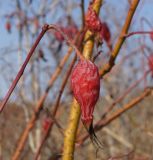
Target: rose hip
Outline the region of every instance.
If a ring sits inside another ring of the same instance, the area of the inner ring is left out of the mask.
[[[106,42],[109,49],[112,50],[111,41],[111,35],[110,30],[106,22],[102,22],[98,16],[98,14],[93,10],[91,5],[90,4],[85,18],[85,25],[87,29],[88,29],[95,34],[96,34],[97,38],[97,42],[98,40],[97,44],[100,45],[102,44],[103,40]]]
[[[96,144],[96,147],[103,149],[101,142],[98,139],[94,131],[93,124],[93,112],[97,101],[99,97],[100,87],[100,78],[97,66],[89,60],[80,60],[72,72],[71,77],[71,87],[75,98],[80,105],[81,109],[81,119],[83,123],[89,134],[91,140],[94,145]]]
[[[71,77],[71,87],[75,98],[80,105],[81,109],[81,118],[83,123],[89,132],[89,128],[91,127],[93,119],[93,112],[97,101],[99,97],[100,87],[100,78],[97,66],[95,64],[88,60],[80,60],[72,72]]]
[[[101,22],[96,12],[92,9],[91,5],[90,4],[85,18],[85,25],[87,28],[88,29],[92,32],[95,33],[100,32],[101,28]]]

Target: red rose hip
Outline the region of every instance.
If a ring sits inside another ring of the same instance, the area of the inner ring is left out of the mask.
[[[88,131],[89,131],[92,126],[94,108],[99,97],[100,87],[100,78],[97,66],[89,60],[80,60],[72,72],[71,77],[71,87],[75,98],[80,105],[81,109],[81,118],[83,123]]]

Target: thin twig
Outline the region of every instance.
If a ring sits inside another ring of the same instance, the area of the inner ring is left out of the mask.
[[[28,63],[36,48],[42,38],[46,32],[49,28],[49,24],[48,26],[47,24],[43,26],[42,29],[42,30],[39,35],[32,47],[29,52],[28,55],[25,60],[18,73],[16,76],[16,77],[12,83],[12,84],[7,93],[1,104],[0,109],[0,113],[2,112],[5,106],[5,105],[7,102],[13,91],[21,77],[24,72],[25,69]]]
[[[35,157],[34,160],[37,160],[38,159],[41,152],[41,150],[43,146],[49,135],[53,125],[55,123],[62,135],[64,135],[63,128],[61,126],[54,117],[55,116],[51,115],[52,114],[48,111],[47,110],[47,114],[49,114],[50,118],[50,120],[47,128],[43,134],[42,137],[41,141],[36,151]]]
[[[81,0],[81,7],[82,19],[82,28],[84,28],[85,24],[85,11],[84,4],[84,0]]]
[[[128,33],[124,35],[123,36],[127,38],[131,36],[136,35],[147,34],[151,35],[149,34],[153,34],[153,31],[138,31],[134,32]]]
[[[56,114],[59,107],[60,100],[63,93],[64,89],[66,85],[71,72],[76,60],[77,60],[77,57],[76,54],[72,60],[67,72],[63,81],[61,85],[61,87],[57,98],[54,106],[53,112],[51,116],[52,119],[55,119]],[[48,135],[50,134],[47,132],[51,132],[52,128],[54,124],[55,123],[51,122],[49,124],[49,129],[47,130],[45,136],[44,134],[45,139],[44,137],[40,145],[39,146],[37,152],[36,150],[35,160],[39,159],[38,158],[44,143],[45,143],[46,140]],[[84,33],[82,33],[77,45],[79,49],[81,47],[84,36]]]
[[[34,126],[35,122],[37,119],[39,114],[43,107],[44,102],[48,95],[49,91],[53,85],[56,79],[57,79],[63,68],[63,67],[71,54],[72,50],[72,48],[70,47],[66,55],[64,56],[59,65],[56,69],[54,73],[52,75],[49,81],[44,93],[40,98],[38,101],[38,102],[35,108],[35,112],[33,114],[31,118],[27,124],[25,129],[22,134],[18,142],[18,144],[13,156],[12,160],[15,160],[20,156],[21,152],[22,151],[27,139],[28,135],[30,131]]]
[[[74,64],[77,58],[76,54],[72,61],[65,77],[62,83],[61,88],[59,92],[59,94],[56,101],[53,112],[51,116],[51,118],[52,118],[56,119],[54,118],[56,115],[57,111],[59,107],[60,100],[65,87],[70,74]],[[53,122],[52,120],[49,124],[48,128],[50,128],[45,132],[45,136],[44,134],[43,139],[36,152],[35,159],[36,160],[38,159],[40,153],[44,143],[45,143],[46,140],[48,136],[52,129],[54,123]]]

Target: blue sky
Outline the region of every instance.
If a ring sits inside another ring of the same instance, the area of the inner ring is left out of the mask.
[[[3,16],[4,14],[9,13],[13,10],[15,6],[14,1],[8,0],[4,0],[6,1],[0,2],[0,25],[1,23],[0,30],[0,57],[6,56],[5,55],[4,49],[6,49],[8,47],[12,49],[15,48],[17,48],[18,44],[18,33],[14,26],[11,34],[10,33],[9,35],[5,28],[6,19]],[[109,25],[113,25],[112,22],[112,17],[118,19],[122,18],[126,16],[127,6],[127,0],[121,0],[123,1],[117,0],[105,0],[104,4],[104,12],[102,9],[101,14],[101,18],[103,18],[107,21],[108,21]],[[144,17],[148,19],[152,25],[153,27],[153,0],[142,0],[140,3],[138,8],[137,9],[135,16],[133,20],[132,26],[132,30],[139,30],[140,25],[140,21],[141,17]],[[6,84],[6,82],[3,78],[3,76],[4,75],[0,74],[1,85],[0,90],[0,97],[3,97],[5,94],[8,88],[9,84]],[[80,19],[79,21],[80,15],[80,9],[78,8],[73,11],[73,17],[75,17],[75,22],[79,24],[80,24]],[[39,7],[40,7],[39,4],[40,4],[40,0],[37,1],[33,0],[33,5],[36,10],[38,6]],[[15,73],[14,70],[11,74],[12,78],[15,77],[15,74],[17,70],[16,66],[14,66],[15,70]],[[9,60],[7,61],[15,61],[14,57],[12,56],[8,56]],[[143,29],[147,30],[151,30],[152,29],[147,26],[149,25],[144,25],[145,28]],[[47,20],[48,22],[52,22],[53,18],[52,20],[48,19]],[[106,13],[108,13],[112,14],[108,16],[108,19]],[[0,69],[1,67],[2,61],[0,61]],[[89,0],[85,0],[86,5],[88,1]],[[76,0],[75,2],[80,2]],[[106,9],[108,11],[106,12],[105,11]],[[113,17],[113,16],[117,16],[118,17]],[[150,41],[147,42],[150,43]],[[7,69],[6,73],[8,71]]]

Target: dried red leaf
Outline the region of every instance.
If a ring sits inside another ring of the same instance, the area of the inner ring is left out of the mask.
[[[69,37],[67,38],[73,39],[76,34],[78,31],[77,27],[74,25],[70,25],[72,26],[63,27],[59,27],[61,30],[62,31]],[[58,32],[55,32],[54,34],[56,39],[60,42],[63,42],[64,41],[64,37]]]
[[[73,39],[76,34],[77,34],[78,30],[78,28],[74,25],[70,25],[72,26],[65,27],[64,31],[67,36],[71,39]]]
[[[95,64],[88,60],[80,60],[72,72],[71,77],[71,87],[75,98],[80,105],[81,109],[81,118],[85,127],[89,130],[90,126],[91,127],[93,119],[93,112],[97,101],[99,97],[100,87],[100,78],[97,66]]]
[[[63,42],[64,41],[64,37],[58,32],[55,32],[54,35],[57,41],[58,40],[59,42]],[[64,30],[63,27],[58,27],[63,31]]]
[[[103,42],[104,41],[105,41],[109,49],[112,50],[111,37],[111,33],[109,28],[106,22],[102,22],[101,30],[100,31],[97,35],[97,42],[98,46],[102,44]]]
[[[7,21],[5,25],[5,27],[9,34],[10,32],[11,34],[11,25],[10,21]]]
[[[150,38],[153,42],[153,32],[151,32],[150,37]]]
[[[152,73],[153,76],[153,54],[151,54],[148,58],[148,64],[149,68]]]
[[[97,46],[101,45],[103,43],[103,39],[107,44],[107,45],[110,49],[111,50],[112,50],[111,39],[111,35],[110,30],[106,22],[101,22],[101,20],[99,18],[97,13],[93,10],[91,5],[90,5],[87,12],[86,16],[85,21],[86,28],[90,30],[92,32],[96,34]]]
[[[39,22],[38,18],[34,18],[33,22],[36,29],[38,29],[40,25]]]
[[[51,119],[46,117],[43,121],[42,127],[44,132],[46,132],[49,128],[51,121]]]
[[[100,33],[101,35],[101,39],[103,39],[108,43],[110,43],[111,37],[110,29],[109,28],[106,22],[103,22],[102,25]]]

